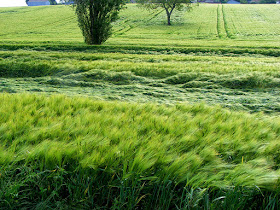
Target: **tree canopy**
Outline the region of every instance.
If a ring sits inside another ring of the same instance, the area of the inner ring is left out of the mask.
[[[167,24],[170,25],[171,25],[171,16],[173,11],[176,10],[182,10],[184,6],[185,5],[190,6],[191,1],[189,0],[137,0],[136,2],[149,9],[151,9],[164,8],[166,12],[167,16]]]
[[[74,5],[78,19],[78,23],[80,28],[82,32],[86,43],[91,45],[94,44],[101,44],[105,42],[109,38],[112,33],[112,27],[111,23],[117,20],[119,11],[120,11],[125,3],[125,0],[74,0]]]
[[[49,0],[50,4],[52,5],[56,5],[57,4],[56,0]]]

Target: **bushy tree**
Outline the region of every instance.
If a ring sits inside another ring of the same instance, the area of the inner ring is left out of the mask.
[[[50,4],[53,5],[57,5],[57,4],[56,0],[49,0]]]
[[[111,23],[117,20],[119,11],[120,11],[125,3],[125,0],[74,0],[74,5],[78,19],[78,23],[84,37],[86,43],[90,45],[97,44],[101,44],[105,42],[109,38],[112,33],[112,27]]]
[[[276,4],[276,0],[261,0],[260,3],[263,4]]]
[[[136,2],[149,9],[151,9],[164,8],[166,12],[167,16],[167,24],[170,25],[171,25],[171,16],[173,11],[176,10],[182,10],[182,9],[186,4],[190,9],[190,6],[191,0],[136,0]]]

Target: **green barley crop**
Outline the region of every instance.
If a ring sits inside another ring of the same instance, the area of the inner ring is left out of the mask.
[[[102,208],[123,209],[256,209],[279,209],[280,120],[280,78],[279,5],[214,5],[202,4],[188,12],[183,11],[174,13],[171,27],[166,27],[164,11],[158,10],[149,12],[130,3],[114,24],[114,35],[102,46],[86,46],[77,25],[73,8],[64,6],[11,8],[0,8],[0,209],[98,209]]]
[[[83,204],[93,207],[104,206],[110,207],[123,205],[130,209],[142,205],[164,208],[170,208],[180,204],[182,208],[187,205],[206,205],[204,196],[209,194],[214,205],[220,205],[216,196],[222,193],[228,197],[232,189],[243,190],[239,193],[255,193],[259,195],[268,190],[277,195],[280,162],[279,153],[280,122],[278,118],[265,118],[262,114],[252,115],[227,111],[219,107],[208,107],[202,104],[194,105],[159,106],[154,104],[143,104],[96,101],[84,98],[68,98],[64,96],[54,96],[50,97],[21,94],[17,95],[1,94],[0,116],[1,168],[1,189],[0,197],[1,205],[16,207],[33,207],[43,201],[54,200],[53,206],[58,205],[62,198],[65,205],[80,206],[79,200],[83,200]],[[194,190],[194,198],[188,196],[189,190]],[[256,200],[256,204],[269,205],[264,201],[260,202]],[[25,199],[29,202],[17,203]],[[184,199],[194,199],[192,203]],[[31,191],[36,189],[37,196]],[[248,205],[248,201],[244,200],[244,205]],[[201,187],[206,190],[200,192]]]
[[[235,56],[231,54],[225,55],[186,54],[180,53],[169,54],[155,53],[141,54],[114,52],[106,53],[94,48],[85,52],[75,51],[70,48],[66,52],[52,51],[36,51],[28,50],[4,51],[0,52],[0,73],[0,92],[34,92],[61,93],[69,95],[85,95],[96,98],[108,100],[116,99],[128,101],[147,102],[147,101],[173,104],[179,101],[185,101],[193,103],[204,101],[211,104],[219,104],[234,109],[255,112],[263,111],[267,113],[275,114],[279,113],[280,102],[279,97],[280,77],[279,72],[280,62],[279,58],[256,55],[250,56]]]

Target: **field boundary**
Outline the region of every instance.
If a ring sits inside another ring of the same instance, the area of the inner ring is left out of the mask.
[[[195,53],[204,53],[216,55],[244,55],[248,56],[248,54],[255,55],[260,55],[276,57],[280,57],[280,48],[268,48],[262,47],[258,48],[238,47],[218,47],[214,48],[205,46],[206,47],[179,47],[157,46],[144,46],[124,45],[120,46],[108,45],[96,46],[98,45],[90,46],[84,45],[62,44],[4,44],[0,44],[0,50],[4,51],[7,50],[24,50],[47,51],[63,51],[61,52],[73,51],[82,52],[80,51],[91,52],[100,52],[113,53],[118,52],[122,53],[139,54],[151,54],[155,53],[169,54],[169,52],[176,53],[186,54]]]

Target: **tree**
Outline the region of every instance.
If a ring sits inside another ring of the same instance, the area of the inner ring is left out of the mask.
[[[90,45],[97,44],[102,44],[111,36],[112,32],[112,27],[111,23],[117,20],[119,11],[121,10],[125,3],[125,0],[74,0],[74,5],[78,19],[78,23],[84,37],[86,43]]]
[[[260,3],[263,4],[276,4],[276,0],[261,0]]]
[[[149,9],[151,9],[164,8],[166,12],[167,16],[167,24],[170,25],[171,25],[171,16],[173,11],[176,10],[182,10],[185,4],[186,5],[190,8],[190,5],[191,1],[189,0],[137,0],[136,2]]]
[[[57,4],[56,0],[49,0],[50,4],[53,5],[57,5]]]

